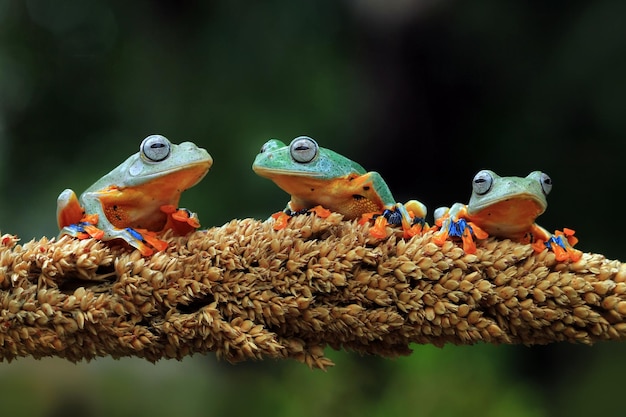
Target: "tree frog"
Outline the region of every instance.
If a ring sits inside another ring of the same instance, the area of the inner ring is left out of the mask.
[[[570,259],[577,260],[582,254],[571,247],[577,242],[572,229],[566,229],[553,235],[535,223],[535,219],[547,209],[547,196],[552,188],[552,180],[547,174],[535,170],[525,177],[501,177],[489,170],[481,170],[474,176],[472,184],[473,190],[468,204],[455,203],[451,208],[441,207],[435,211],[435,221],[442,229],[434,235],[433,241],[440,246],[451,236],[458,236],[462,238],[465,253],[473,253],[477,250],[472,235],[480,240],[492,236],[533,244],[533,248],[539,253],[547,247],[555,252],[559,261]]]
[[[325,209],[342,214],[344,218],[349,220],[373,213],[386,213],[377,217],[375,225],[369,231],[375,237],[386,237],[386,223],[402,224],[405,234],[410,236],[419,233],[427,210],[421,202],[413,200],[405,204],[396,203],[387,185],[378,172],[368,172],[359,164],[331,150],[320,147],[315,140],[306,136],[301,136],[294,139],[288,146],[280,140],[272,139],[265,143],[256,157],[252,168],[259,175],[270,179],[291,196],[285,212],[279,213],[273,216],[276,220],[274,228],[278,230],[285,227],[289,214],[311,209],[323,217],[331,214]],[[418,218],[421,223],[417,224]]]
[[[156,233],[172,229],[175,234],[184,235],[200,226],[196,215],[184,209],[176,209],[182,192],[196,184],[205,176],[214,161],[207,151],[190,142],[184,142],[178,145],[170,143],[168,139],[160,135],[150,135],[141,142],[139,151],[96,182],[77,198],[75,193],[70,189],[64,190],[57,199],[57,222],[61,230],[60,235],[69,235],[80,238],[93,237],[104,240],[123,239],[130,245],[140,250],[144,256],[148,256],[154,252],[149,246],[162,251],[168,244],[156,238]]]

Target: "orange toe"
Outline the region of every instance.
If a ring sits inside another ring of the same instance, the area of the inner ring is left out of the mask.
[[[545,243],[543,240],[539,239],[531,244],[531,246],[536,253],[540,253],[544,250],[546,249]]]
[[[290,218],[290,217],[287,213],[283,212],[279,212],[272,214],[272,216],[271,217],[275,219],[275,224],[274,222],[273,229],[276,230],[280,230],[284,229],[287,225]]]
[[[468,254],[472,254],[476,252],[476,245],[472,237],[472,233],[471,233],[469,228],[465,228],[461,238],[462,239],[463,247],[464,252]]]
[[[374,226],[370,228],[369,232],[371,236],[377,238],[381,239],[386,237],[387,235],[386,227],[388,223],[386,218],[384,216],[380,216],[376,218]]]
[[[309,210],[310,212],[315,213],[318,217],[322,218],[326,218],[330,216],[332,212],[330,210],[326,209],[320,205],[318,205]]]

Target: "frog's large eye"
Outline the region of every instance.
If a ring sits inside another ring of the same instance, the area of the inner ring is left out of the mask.
[[[490,190],[493,183],[493,177],[488,170],[482,170],[477,173],[473,179],[472,184],[474,193],[480,195],[484,195]]]
[[[541,172],[540,181],[544,194],[547,195],[551,192],[552,186],[552,182],[551,177],[546,174]]]
[[[541,186],[544,195],[548,195],[552,189],[552,181],[550,177],[546,174],[540,171],[533,171],[525,178],[528,178],[538,182]]]
[[[154,162],[159,162],[165,160],[169,156],[171,149],[171,145],[168,139],[161,135],[152,135],[145,138],[142,142],[140,146],[140,150],[141,156],[149,161]]]
[[[303,163],[307,163],[313,160],[317,156],[319,148],[318,144],[311,138],[306,136],[301,136],[296,138],[291,142],[290,147],[290,153],[292,158],[297,162]]]
[[[267,143],[263,144],[260,150],[260,153],[264,153],[268,151],[271,147],[271,146],[270,142],[265,142]]]

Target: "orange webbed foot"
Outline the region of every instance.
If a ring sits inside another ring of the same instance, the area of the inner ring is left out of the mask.
[[[407,239],[412,237],[418,235],[422,234],[425,230],[425,229],[424,225],[420,223],[417,223],[412,225],[407,228],[403,228],[403,238]]]
[[[84,231],[88,236],[89,237],[100,240],[104,237],[104,231],[100,229],[93,225],[86,225],[82,227]]]
[[[488,238],[489,234],[485,231],[472,222],[468,222],[469,225],[471,229],[471,232],[476,239],[478,239],[483,240]]]
[[[381,239],[386,238],[387,234],[386,227],[388,223],[387,219],[382,215],[376,217],[374,225],[369,230],[369,234],[373,237]]]
[[[135,231],[141,235],[143,241],[147,244],[153,247],[157,251],[161,251],[165,250],[168,246],[167,242],[157,238],[157,234],[155,232],[144,229],[135,229]],[[152,249],[148,248],[138,247],[144,256],[149,256],[153,253]],[[149,254],[144,254],[144,252],[147,253]]]
[[[532,245],[535,252],[540,252],[547,248],[553,251],[557,261],[562,262],[569,260],[573,262],[580,260],[582,256],[582,252],[573,248],[573,245],[577,243],[578,239],[574,236],[575,230],[565,228],[563,231],[557,230],[546,242],[539,240]]]
[[[464,252],[472,254],[476,252],[476,246],[475,239],[485,239],[489,237],[488,233],[476,225],[475,223],[466,221],[463,217],[457,220],[453,220],[447,215],[436,220],[436,225],[440,230],[434,236],[432,241],[439,246],[442,246],[446,240],[456,237],[460,237],[463,245]]]
[[[369,213],[365,213],[361,215],[361,217],[358,222],[359,225],[363,225],[367,223],[371,220],[377,217],[380,213],[371,212]]]
[[[90,238],[101,239],[104,237],[104,231],[100,229],[96,226],[98,222],[99,216],[96,214],[84,214],[78,223],[68,225],[63,227],[62,231],[69,235],[82,240]]]
[[[285,212],[281,211],[273,214],[271,216],[275,221],[273,227],[273,229],[277,231],[286,228],[286,227],[291,216]]]
[[[309,212],[313,213],[319,217],[322,218],[326,218],[330,216],[332,212],[330,210],[326,209],[320,205],[317,205],[309,210]]]
[[[162,231],[171,230],[173,231],[174,235],[183,236],[193,232],[200,227],[199,220],[197,214],[190,211],[184,208],[177,208],[172,205],[165,205],[160,207],[161,211],[167,214],[167,221]]]
[[[464,252],[468,254],[472,254],[476,252],[476,245],[472,236],[472,232],[470,228],[466,227],[463,231],[461,238],[462,240],[463,248]]]
[[[434,234],[431,240],[432,242],[441,247],[449,237],[449,233],[446,229],[442,229],[437,233]]]
[[[541,253],[545,248],[546,250],[546,242],[543,240],[539,239],[532,243],[531,246],[536,253]]]

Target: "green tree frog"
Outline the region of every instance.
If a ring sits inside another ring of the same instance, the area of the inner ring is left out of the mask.
[[[472,236],[482,240],[490,236],[505,238],[524,243],[532,243],[535,250],[539,253],[547,247],[554,251],[559,261],[570,259],[578,260],[582,254],[571,247],[577,242],[572,229],[566,229],[553,235],[535,223],[536,218],[547,209],[547,196],[552,188],[552,179],[546,174],[539,171],[531,172],[527,177],[501,177],[489,170],[481,170],[474,176],[472,184],[473,190],[468,204],[456,203],[450,208],[440,207],[435,212],[435,222],[442,229],[434,235],[433,241],[440,246],[450,237],[461,237],[465,253],[473,253],[477,250]]]
[[[70,189],[64,190],[57,199],[57,222],[61,230],[60,235],[69,235],[80,238],[94,237],[103,240],[122,239],[132,246],[140,250],[145,257],[154,253],[150,246],[162,251],[167,246],[165,242],[156,238],[156,234],[172,229],[174,234],[183,235],[200,227],[196,215],[184,209],[177,209],[181,193],[196,184],[206,175],[213,161],[207,151],[190,142],[185,142],[178,145],[170,143],[168,139],[160,135],[150,135],[141,142],[139,151],[96,182],[77,198],[75,193]]]
[[[427,210],[421,202],[413,200],[405,204],[396,203],[387,185],[378,172],[368,172],[359,164],[331,150],[319,147],[316,141],[306,136],[301,136],[294,139],[288,146],[280,140],[272,139],[265,143],[256,157],[252,169],[259,175],[270,179],[291,196],[286,210],[273,216],[276,220],[274,227],[277,230],[285,227],[290,213],[312,210],[322,217],[331,213],[323,209],[342,214],[346,220],[356,219],[364,215],[366,220],[370,218],[372,213],[385,214],[377,216],[375,224],[369,231],[375,237],[386,237],[386,223],[402,224],[406,237],[420,233]]]

